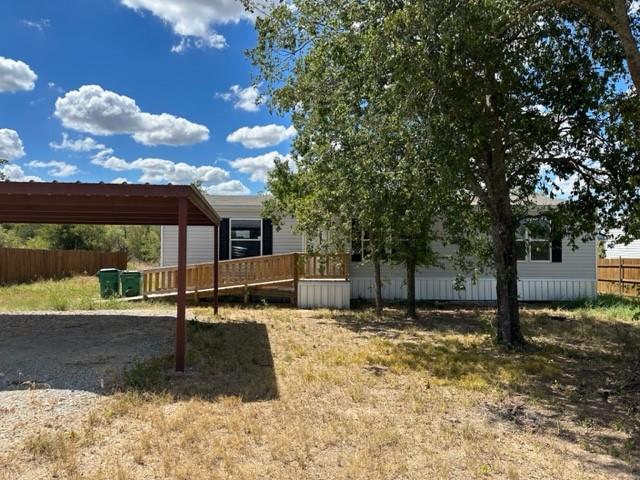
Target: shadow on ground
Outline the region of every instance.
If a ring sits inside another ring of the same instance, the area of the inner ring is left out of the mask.
[[[247,402],[272,400],[278,398],[278,389],[270,343],[266,325],[254,322],[241,322],[207,323],[196,321],[189,321],[188,329],[187,371],[183,374],[173,373],[173,356],[167,356],[139,363],[125,374],[123,388],[140,392],[165,393],[177,399],[195,397],[210,400],[214,400],[220,397],[238,397]]]
[[[266,325],[250,322],[203,323],[196,321],[188,321],[187,354],[187,373],[179,374],[174,373],[174,359],[175,317],[118,313],[111,314],[83,312],[58,314],[0,314],[0,391],[44,389],[72,390],[108,394],[124,390],[169,394],[178,398],[195,397],[212,399],[222,396],[239,396],[245,401],[271,400],[278,397],[277,383]]]
[[[40,389],[44,388],[87,391],[98,393],[108,393],[120,373],[141,360],[171,351],[175,319],[166,316],[138,315],[124,313],[102,314],[86,313],[64,313],[0,314],[0,390]]]
[[[531,344],[521,351],[508,351],[494,344],[492,322],[494,311],[489,307],[451,306],[421,307],[419,320],[414,322],[406,318],[401,307],[387,308],[383,319],[377,319],[371,309],[342,313],[335,317],[338,324],[363,336],[373,337],[378,347],[368,361],[399,371],[406,369],[424,371],[442,382],[473,390],[496,389],[507,394],[505,400],[483,406],[494,421],[507,421],[517,428],[547,431],[579,444],[587,450],[625,459],[634,468],[633,473],[640,473],[640,324],[603,319],[586,311],[574,312],[541,306],[525,306],[522,315],[524,331]]]

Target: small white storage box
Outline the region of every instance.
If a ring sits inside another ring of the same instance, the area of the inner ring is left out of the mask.
[[[301,279],[298,284],[298,308],[323,308],[346,309],[350,308],[351,285],[350,281],[342,279]]]

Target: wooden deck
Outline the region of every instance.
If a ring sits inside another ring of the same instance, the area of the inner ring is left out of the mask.
[[[219,294],[243,294],[246,302],[251,294],[265,293],[287,295],[295,305],[297,299],[298,283],[300,279],[348,279],[350,258],[348,254],[314,255],[298,253],[219,261]],[[177,295],[177,267],[163,267],[143,270],[142,295],[138,297],[130,297],[125,300],[132,301],[150,299],[170,298]],[[210,297],[213,293],[213,262],[187,265],[187,294],[195,300]]]

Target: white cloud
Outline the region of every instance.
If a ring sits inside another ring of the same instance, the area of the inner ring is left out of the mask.
[[[64,162],[58,161],[50,161],[46,162],[38,161],[30,161],[27,165],[32,168],[46,168],[50,169],[47,172],[49,176],[58,177],[66,177],[77,174],[79,171],[78,167]]]
[[[68,134],[64,133],[62,135],[62,140],[60,143],[50,142],[49,145],[53,150],[69,150],[75,152],[88,152],[98,150],[106,150],[107,148],[105,145],[98,143],[91,137],[79,138],[74,140],[70,140]]]
[[[238,180],[232,180],[227,182],[221,183],[207,188],[207,193],[214,195],[246,195],[251,193],[250,189],[246,187],[243,183]]]
[[[142,174],[138,181],[142,183],[166,183],[189,184],[199,181],[206,186],[220,183],[229,179],[229,173],[221,168],[212,166],[194,166],[181,162],[177,163],[169,160],[152,158],[141,158],[130,162],[112,155],[107,151],[96,154],[92,159],[92,163],[117,172],[140,170]]]
[[[259,102],[260,96],[259,89],[255,86],[250,86],[246,88],[242,88],[238,85],[234,85],[230,87],[229,92],[223,93],[218,93],[216,96],[226,101],[233,102],[234,104],[234,108],[250,112],[257,112],[260,108]]]
[[[118,184],[129,183],[128,179],[124,177],[118,177],[111,181],[112,184]]]
[[[290,162],[290,158],[274,151],[259,156],[242,158],[235,159],[229,162],[231,166],[242,173],[249,175],[251,180],[255,182],[266,180],[268,174],[275,166],[276,160]]]
[[[55,113],[66,128],[98,135],[130,134],[136,142],[146,145],[186,145],[206,141],[209,137],[209,131],[207,127],[193,123],[185,119],[165,113],[161,114],[153,114],[142,112],[133,99],[104,89],[97,85],[85,85],[76,90],[67,92],[65,96],[57,99]]]
[[[205,38],[182,37],[179,43],[171,47],[171,52],[176,53],[183,53],[192,48],[203,48],[207,47],[217,49],[222,49],[227,46],[226,39],[221,35],[214,33]]]
[[[251,20],[253,17],[251,13],[246,11],[240,0],[121,0],[122,4],[137,11],[148,11],[170,25],[175,33],[181,37],[180,43],[173,47],[172,51],[181,52],[190,47],[199,47],[222,48],[227,44],[224,38],[212,27],[217,24],[236,23],[242,20]]]
[[[287,127],[271,124],[270,125],[251,127],[243,127],[228,135],[227,141],[233,143],[240,143],[245,147],[251,149],[256,149],[275,146],[294,137],[297,132],[293,126]]]
[[[0,171],[9,181],[24,182],[33,181],[38,182],[42,182],[42,178],[35,176],[30,176],[26,175],[20,166],[14,164],[11,164],[0,167]]]
[[[23,157],[25,154],[23,144],[18,134],[15,130],[7,129],[0,129],[0,159],[2,159],[11,161]]]
[[[24,62],[11,59],[0,56],[0,92],[29,91],[35,89],[35,82],[38,77],[28,65]]]
[[[37,30],[42,33],[46,27],[47,29],[51,24],[50,20],[46,18],[42,18],[38,20],[28,20],[24,19],[20,22],[26,26]]]
[[[56,82],[48,82],[47,85],[50,89],[55,91],[56,93],[60,94],[64,93],[64,89],[55,83]]]

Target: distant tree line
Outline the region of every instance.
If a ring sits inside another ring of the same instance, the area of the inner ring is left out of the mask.
[[[1,224],[0,229],[0,247],[11,248],[22,248],[45,249],[112,251],[127,250],[130,259],[148,263],[158,263],[160,252],[160,228],[156,226],[113,226],[91,225],[48,225],[26,224]]]

